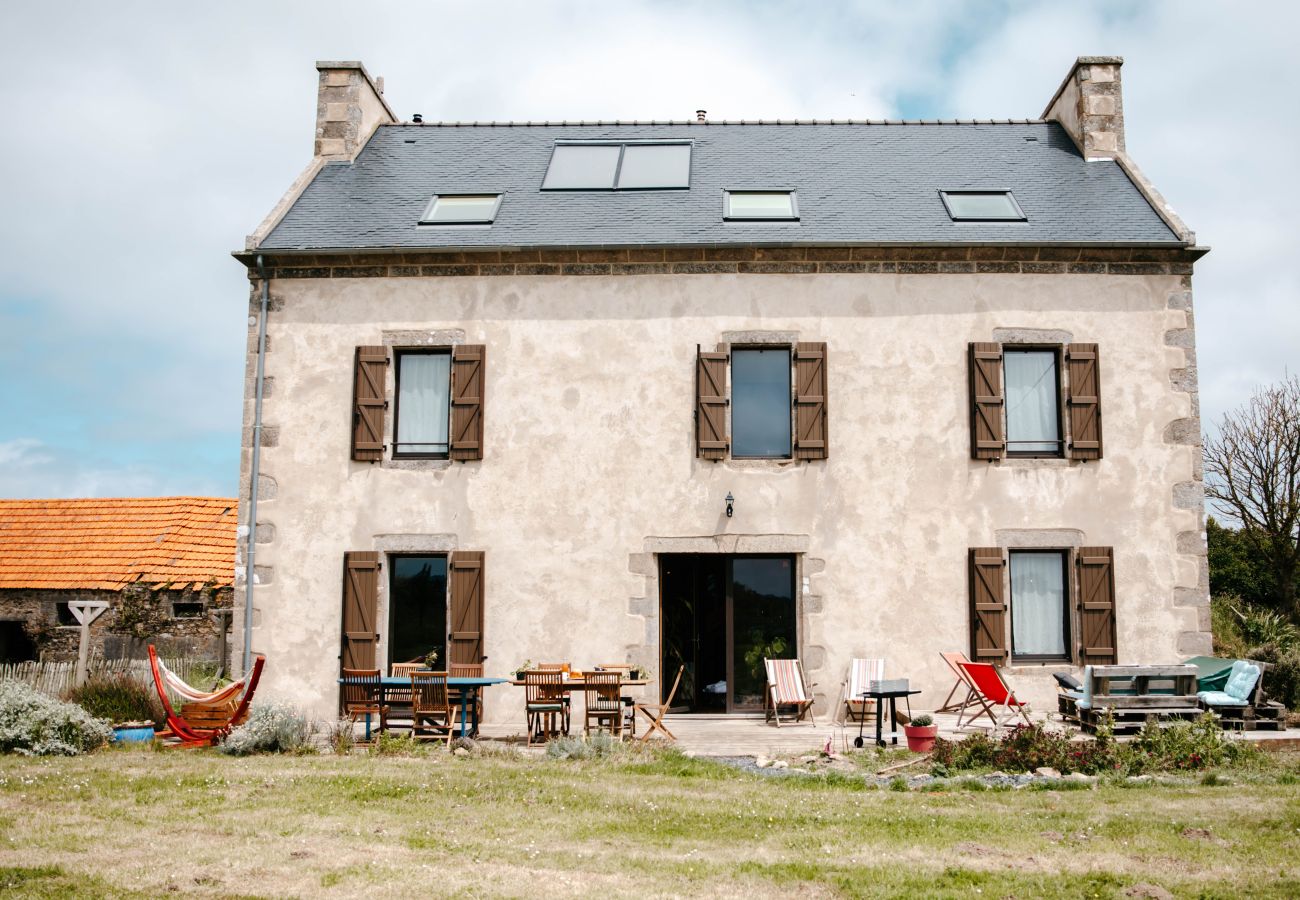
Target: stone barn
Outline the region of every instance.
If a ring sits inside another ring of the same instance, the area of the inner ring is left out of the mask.
[[[107,600],[109,609],[92,624],[92,655],[111,658],[143,656],[146,643],[156,643],[166,654],[213,658],[223,657],[230,610],[236,536],[237,501],[229,498],[161,497],[137,498],[0,500],[0,662],[76,659],[80,628],[68,605],[72,601]]]

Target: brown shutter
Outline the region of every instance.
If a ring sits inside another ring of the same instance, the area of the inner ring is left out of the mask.
[[[483,424],[485,392],[485,345],[458,345],[453,348],[451,384],[451,432],[449,455],[452,460],[481,460],[483,456]]]
[[[1115,599],[1113,564],[1113,549],[1108,547],[1082,547],[1076,553],[1077,569],[1079,622],[1080,634],[1078,664],[1083,665],[1103,665],[1117,663]]]
[[[795,348],[796,406],[795,459],[824,459],[828,458],[827,369],[827,343],[798,343]]]
[[[380,560],[378,552],[370,551],[356,551],[344,553],[344,566],[341,668],[375,669],[378,634],[376,630]]]
[[[480,551],[455,551],[450,556],[450,598],[449,609],[450,631],[448,647],[448,663],[477,664],[485,660],[483,639],[484,621],[484,553]]]
[[[1001,345],[996,343],[970,343],[968,352],[969,364],[969,384],[971,408],[971,454],[973,459],[988,460],[1001,459],[1005,448],[1003,410],[1004,401],[1002,369],[1003,360]]]
[[[1004,554],[1001,548],[972,548],[969,552],[971,646],[971,661],[1002,665],[1007,657],[1006,638],[1006,609],[1003,572]]]
[[[385,376],[388,359],[387,349],[382,346],[360,346],[355,349],[354,366],[353,422],[352,434],[351,459],[358,461],[379,461],[383,459],[386,400],[385,395]]]
[[[728,403],[726,389],[729,354],[728,345],[721,343],[717,352],[704,352],[697,346],[696,385],[696,437],[697,457],[712,460],[721,460],[726,458],[729,448],[726,418]]]
[[[1102,458],[1102,426],[1100,402],[1098,344],[1073,344],[1067,345],[1066,354],[1068,373],[1068,390],[1067,407],[1069,416],[1070,440],[1069,455],[1071,459],[1094,460]]]

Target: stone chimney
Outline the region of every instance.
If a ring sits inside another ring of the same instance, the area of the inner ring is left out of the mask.
[[[1041,118],[1059,122],[1078,145],[1086,159],[1115,158],[1125,153],[1124,127],[1121,76],[1122,56],[1085,56],[1079,57],[1043,113]]]
[[[315,64],[319,74],[317,113],[314,155],[323,160],[353,160],[378,125],[397,122],[397,118],[383,98],[382,79],[373,80],[361,62],[354,61],[319,61]]]

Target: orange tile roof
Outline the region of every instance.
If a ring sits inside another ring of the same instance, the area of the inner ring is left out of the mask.
[[[97,589],[116,590],[137,580],[153,585],[171,584],[177,587],[232,584],[236,549],[237,501],[231,498],[181,497],[139,498],[0,500],[0,588]]]

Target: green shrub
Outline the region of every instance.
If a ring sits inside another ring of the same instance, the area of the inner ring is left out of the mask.
[[[913,718],[910,724],[915,727],[927,727],[933,725],[933,717],[929,714],[921,714]]]
[[[1225,734],[1214,715],[1206,713],[1193,722],[1178,722],[1161,726],[1151,717],[1133,740],[1123,745],[1121,750],[1125,769],[1131,774],[1177,771],[1198,771],[1224,766],[1238,765],[1255,760],[1260,751],[1253,745]]]
[[[563,736],[549,742],[546,747],[546,754],[548,758],[561,760],[598,758],[615,754],[622,746],[609,735],[602,732],[597,732],[588,738],[573,736]]]
[[[247,755],[255,753],[277,753],[302,752],[308,749],[315,730],[314,724],[298,711],[287,705],[273,704],[253,707],[247,721],[230,732],[220,745],[222,752],[232,755]]]
[[[149,721],[158,724],[164,723],[164,714],[154,688],[126,675],[93,676],[82,686],[68,691],[64,699],[80,706],[94,717],[107,719],[114,723]]]
[[[112,737],[112,729],[107,721],[92,716],[75,704],[60,701],[39,692],[24,683],[0,681],[0,752],[28,755],[58,755],[71,756],[100,747]]]
[[[368,750],[370,755],[381,756],[403,756],[407,757],[427,755],[429,745],[418,740],[410,734],[399,735],[391,732],[382,732],[375,737]]]

